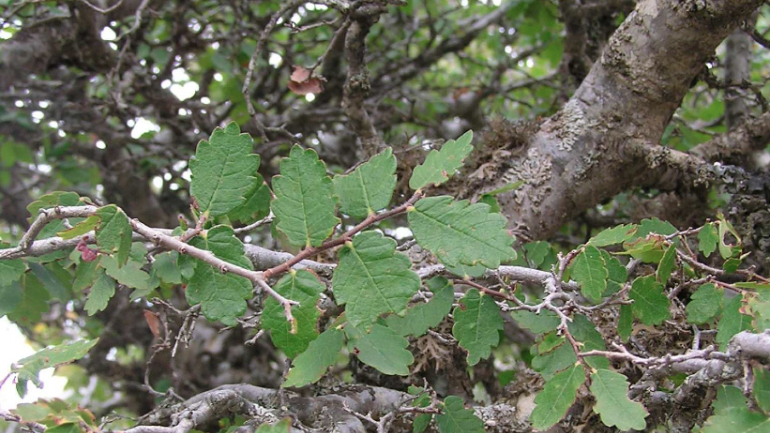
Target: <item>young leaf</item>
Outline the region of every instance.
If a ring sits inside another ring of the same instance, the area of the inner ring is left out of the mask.
[[[38,377],[39,372],[44,369],[54,367],[77,360],[85,356],[90,349],[98,342],[98,338],[93,340],[80,340],[59,345],[41,350],[30,356],[24,358],[11,365],[11,373],[16,373],[20,382],[32,381],[38,388],[42,385]]]
[[[599,250],[592,246],[587,246],[583,251],[576,256],[573,262],[571,274],[572,278],[581,285],[581,293],[588,299],[594,302],[599,302],[607,286],[608,272],[605,263]]]
[[[249,134],[241,134],[238,125],[231,122],[225,129],[216,128],[210,137],[209,141],[201,140],[197,147],[195,157],[190,160],[190,169],[192,173],[190,190],[191,194],[196,200],[201,213],[208,212],[211,217],[215,217],[226,214],[243,203],[246,195],[254,188],[255,178],[260,162],[260,156],[252,153],[253,141]]]
[[[717,326],[717,331],[716,340],[721,350],[725,351],[731,338],[740,332],[751,329],[751,323],[752,319],[750,316],[742,314],[740,311],[742,304],[743,297],[739,294],[732,298],[725,306],[723,314]]]
[[[261,424],[255,433],[291,433],[291,418],[285,418],[272,425],[265,423]]]
[[[301,387],[315,382],[320,379],[329,367],[334,364],[340,351],[344,344],[343,331],[331,328],[319,335],[316,339],[309,343],[308,348],[294,359],[292,366],[282,387]]]
[[[699,239],[698,249],[703,253],[705,257],[709,257],[717,248],[717,245],[719,241],[717,230],[714,223],[708,223],[702,227],[698,234],[698,241]]]
[[[80,222],[71,228],[57,233],[57,235],[63,239],[71,239],[85,234],[89,232],[95,228],[100,222],[100,218],[96,215],[91,215],[91,216]]]
[[[698,290],[694,292],[689,303],[686,305],[687,320],[689,323],[702,324],[709,321],[717,315],[722,306],[723,300],[723,290],[717,288],[711,282],[700,286]]]
[[[664,287],[667,283],[670,277],[675,265],[676,261],[676,247],[672,244],[666,251],[660,261],[656,274],[658,279]]]
[[[128,218],[122,210],[113,205],[109,205],[97,209],[96,216],[101,220],[96,230],[96,239],[99,250],[110,254],[114,254],[118,267],[125,265],[128,259],[131,248],[132,238],[132,230]]]
[[[223,272],[204,262],[196,261],[194,275],[190,280],[185,292],[187,300],[190,305],[201,304],[201,310],[205,317],[212,321],[219,320],[224,324],[230,326],[237,324],[236,318],[242,315],[246,310],[247,305],[245,300],[251,296],[253,286],[250,281],[242,277]],[[234,234],[233,229],[228,226],[220,225],[208,230],[205,236],[199,236],[192,239],[190,243],[194,246],[212,251],[219,258],[228,262],[252,270],[252,263],[244,254],[243,244]]]
[[[363,326],[366,330],[375,322],[380,314],[389,313],[403,315],[410,299],[419,290],[420,278],[411,268],[411,262],[405,255],[396,252],[396,242],[375,231],[367,231],[355,237],[352,242],[348,242],[339,252],[339,264],[333,275],[333,288],[336,299],[340,305],[345,304],[347,321],[354,326]]]
[[[646,426],[645,418],[649,414],[639,402],[631,401],[628,397],[628,383],[626,377],[619,373],[606,369],[600,369],[592,373],[590,390],[596,399],[595,412],[600,415],[602,422],[609,427],[617,427],[621,432],[632,429],[639,430],[644,430]]]
[[[640,277],[633,282],[629,297],[633,300],[632,309],[636,317],[646,325],[658,325],[670,317],[669,309],[670,305],[670,301],[663,291],[662,285],[655,281],[655,275],[648,275],[650,276]]]
[[[577,391],[585,380],[585,370],[578,364],[559,373],[547,381],[542,391],[535,399],[536,406],[530,417],[533,427],[538,430],[546,430],[555,424],[564,417],[567,411],[575,401]]]
[[[465,409],[463,401],[460,397],[453,396],[449,396],[444,399],[442,413],[436,416],[436,419],[440,433],[485,433],[483,421],[476,416],[472,410]]]
[[[470,204],[467,200],[455,201],[449,196],[422,198],[408,211],[408,221],[418,244],[434,253],[447,265],[454,266],[459,264],[472,265],[481,264],[492,269],[499,267],[501,262],[513,261],[517,256],[511,245],[513,240],[506,229],[507,220],[501,214],[489,213],[487,204]]]
[[[755,379],[753,386],[752,394],[759,408],[763,410],[766,413],[770,413],[770,371],[763,367],[755,366],[753,370]]]
[[[406,349],[408,341],[390,328],[377,324],[372,327],[370,333],[349,324],[344,328],[348,338],[348,350],[356,355],[361,361],[385,374],[406,376],[410,373],[408,367],[414,360],[412,353]]]
[[[287,357],[294,358],[305,350],[310,342],[314,340],[319,335],[316,324],[322,312],[316,306],[325,287],[312,272],[303,270],[297,271],[291,270],[275,285],[274,290],[288,299],[300,302],[299,307],[292,307],[292,314],[297,324],[294,325],[286,320],[284,309],[282,305],[271,296],[265,301],[261,321],[263,329],[269,330],[272,341],[278,347],[283,350]]]
[[[591,238],[587,244],[596,247],[602,247],[622,243],[632,238],[637,233],[637,226],[634,224],[626,224],[603,230],[603,231]]]
[[[298,146],[293,146],[289,157],[280,162],[280,175],[273,178],[273,185],[276,197],[272,204],[272,209],[277,218],[277,228],[286,235],[292,245],[305,247],[319,246],[331,235],[334,228],[340,221],[335,215],[335,202],[332,196],[332,181],[326,174],[326,166],[312,149],[303,150]]]
[[[428,287],[435,295],[426,303],[421,303],[408,309],[405,317],[400,317],[394,314],[387,317],[385,321],[388,327],[392,329],[399,335],[404,336],[411,335],[415,337],[419,337],[426,333],[428,329],[437,326],[450,311],[454,298],[454,288],[452,283],[445,278],[441,277],[435,277],[425,283]]]
[[[714,414],[706,420],[702,430],[703,433],[717,433],[732,432],[736,433],[749,432],[764,432],[770,430],[770,418],[760,413],[749,410],[746,400],[743,396],[738,388],[731,386],[719,386],[717,393],[717,400],[714,404]]]
[[[109,301],[115,293],[115,281],[107,275],[104,271],[100,271],[92,287],[85,305],[86,312],[91,316],[107,307]]]
[[[503,330],[503,322],[499,309],[492,296],[482,295],[475,289],[470,289],[460,301],[460,305],[454,310],[455,323],[452,329],[452,333],[459,343],[461,347],[468,351],[468,364],[472,366],[478,363],[481,359],[485,359],[490,356],[492,347],[496,347],[499,342],[499,330]]]
[[[244,224],[250,224],[259,220],[267,216],[270,211],[270,207],[271,193],[266,183],[260,173],[255,173],[255,183],[253,189],[246,194],[243,203],[232,210],[227,214],[230,221],[239,221]]]
[[[436,186],[441,184],[448,180],[463,164],[463,160],[468,156],[473,149],[471,143],[473,136],[473,131],[468,131],[456,140],[448,140],[442,147],[440,151],[432,150],[426,158],[424,163],[414,168],[409,184],[410,189],[417,190],[431,184]]]
[[[386,208],[390,202],[396,183],[396,159],[393,155],[392,148],[388,148],[379,154],[374,156],[367,162],[361,165],[348,175],[338,175],[333,178],[334,193],[340,200],[340,211],[355,218],[363,219],[379,210]]]

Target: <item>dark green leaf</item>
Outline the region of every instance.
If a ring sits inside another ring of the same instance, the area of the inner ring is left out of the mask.
[[[484,433],[484,423],[471,410],[465,409],[463,401],[460,397],[452,396],[448,396],[444,401],[442,413],[436,416],[436,419],[440,433]]]
[[[535,399],[536,407],[530,417],[533,427],[538,430],[546,430],[562,419],[575,400],[577,391],[585,380],[585,373],[583,367],[579,365],[573,365],[573,366],[557,374],[546,382],[544,389]]]
[[[633,429],[638,430],[643,430],[647,427],[645,419],[648,413],[640,403],[628,399],[628,383],[626,377],[619,373],[606,369],[601,369],[592,373],[590,390],[596,399],[596,404],[593,411],[600,415],[602,422],[609,427],[616,427],[622,431]]]
[[[265,301],[261,321],[263,329],[269,330],[273,343],[279,348],[283,350],[287,357],[294,358],[308,347],[308,344],[318,336],[317,322],[322,312],[316,306],[325,287],[313,273],[303,270],[297,271],[291,270],[274,287],[276,292],[288,299],[300,302],[300,306],[291,308],[295,323],[288,322],[286,318],[284,308],[278,301],[271,297]]]
[[[581,285],[581,293],[588,299],[594,302],[599,302],[607,286],[608,272],[605,263],[599,250],[592,246],[587,246],[583,251],[576,256],[573,262],[571,274],[572,278]]]
[[[662,285],[655,281],[655,276],[649,274],[649,276],[637,278],[633,283],[629,296],[634,302],[631,306],[635,316],[642,322],[647,325],[657,325],[668,319],[670,315],[669,309],[670,301],[663,291]]]
[[[460,301],[460,305],[454,310],[455,323],[452,330],[454,336],[458,341],[461,347],[468,351],[468,365],[476,365],[481,359],[487,359],[491,353],[491,349],[499,344],[499,330],[503,329],[503,322],[499,309],[493,298],[488,295],[482,295],[475,289],[470,289]]]

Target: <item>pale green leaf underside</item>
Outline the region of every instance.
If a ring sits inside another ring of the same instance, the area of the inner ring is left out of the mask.
[[[225,129],[216,128],[210,137],[209,141],[203,140],[198,144],[195,157],[190,162],[190,168],[192,173],[190,190],[197,202],[201,212],[207,212],[213,217],[226,214],[240,205],[245,201],[245,195],[253,189],[255,178],[260,162],[260,156],[252,153],[253,141],[249,134],[241,134],[237,124],[231,123]]]
[[[261,320],[263,329],[269,330],[272,341],[278,347],[283,350],[287,357],[293,358],[307,349],[308,345],[319,335],[317,328],[317,322],[321,312],[316,305],[325,287],[311,272],[301,270],[299,271],[291,271],[280,280],[274,288],[278,293],[288,299],[299,302],[300,306],[292,308],[292,314],[296,322],[296,330],[292,333],[292,323],[288,322],[285,315],[284,308],[275,298],[269,297],[265,302]]]
[[[605,263],[599,250],[592,246],[587,246],[583,251],[576,256],[573,263],[571,277],[581,285],[581,293],[588,299],[594,302],[599,302],[607,286],[608,272]]]
[[[315,151],[308,149],[303,151],[298,145],[291,149],[289,157],[284,159],[280,165],[280,175],[273,178],[274,193],[276,197],[272,204],[272,209],[277,218],[277,228],[286,235],[292,245],[304,247],[311,246],[319,246],[331,235],[334,228],[340,221],[335,215],[335,202],[332,196],[332,181],[326,174],[325,164],[319,160]]]
[[[434,253],[447,265],[454,266],[461,264],[473,266],[479,264],[493,269],[499,267],[502,262],[513,261],[517,256],[511,245],[514,241],[506,229],[507,220],[500,213],[490,213],[488,205],[479,203],[471,204],[467,201],[455,201],[448,196],[421,198],[408,213],[408,222],[418,244]]]
[[[343,347],[344,343],[344,339],[343,332],[336,329],[328,329],[309,344],[308,348],[293,361],[292,366],[282,387],[301,387],[315,382],[320,379],[329,367],[334,364],[340,351]]]
[[[535,399],[536,407],[532,413],[530,419],[535,429],[542,430],[546,430],[562,419],[575,400],[577,391],[585,380],[585,375],[583,367],[579,365],[573,365],[573,366],[557,374],[546,382],[543,390]]]
[[[602,247],[622,243],[632,238],[636,234],[637,228],[636,224],[628,224],[624,225],[619,225],[615,227],[606,229],[590,239],[587,245],[591,245],[595,247]]]
[[[454,311],[455,324],[452,329],[453,335],[458,341],[461,347],[468,351],[468,365],[476,365],[481,359],[487,359],[491,353],[491,349],[499,344],[499,330],[503,329],[503,321],[498,307],[493,298],[487,295],[482,295],[475,289],[470,289],[460,301],[460,305]]]
[[[363,326],[367,329],[376,321],[378,316],[385,313],[404,314],[409,300],[419,290],[420,278],[411,268],[411,262],[405,255],[396,252],[396,242],[374,231],[367,231],[357,236],[339,251],[339,264],[333,275],[333,288],[336,300],[345,306],[347,320],[354,326]]]
[[[363,218],[387,207],[390,202],[396,183],[396,159],[393,155],[391,147],[382,152],[358,167],[351,173],[347,175],[338,175],[333,178],[334,193],[340,200],[340,208],[341,212],[355,218]]]
[[[80,222],[71,228],[57,233],[57,235],[63,239],[71,239],[85,234],[89,232],[95,228],[100,222],[100,218],[96,215],[91,215],[91,216]]]
[[[399,335],[394,330],[376,323],[368,333],[361,329],[348,324],[345,329],[348,339],[348,349],[351,353],[355,353],[361,361],[385,374],[406,376],[410,373],[408,367],[414,360],[412,353],[406,349],[409,343],[404,337]]]
[[[90,349],[98,342],[98,338],[93,340],[80,340],[59,345],[41,350],[30,356],[24,358],[13,364],[11,368],[11,372],[18,373],[20,380],[32,380],[37,386],[41,386],[37,374],[44,369],[54,367],[77,360],[85,356]]]
[[[442,147],[440,151],[435,149],[430,152],[426,158],[425,162],[414,169],[408,185],[414,190],[422,188],[428,185],[439,185],[443,183],[447,180],[463,165],[463,161],[470,153],[473,149],[471,143],[473,135],[472,131],[468,131],[456,140],[449,140]]]
[[[622,431],[633,429],[642,430],[646,428],[645,418],[649,414],[639,402],[631,401],[628,397],[628,383],[626,377],[619,373],[605,369],[601,369],[594,372],[591,376],[592,383],[589,389],[597,400],[593,411],[599,414],[603,423],[609,427],[616,427]]]
[[[436,420],[440,433],[485,433],[483,421],[474,415],[473,411],[465,408],[462,399],[456,396],[449,396],[444,401],[442,413],[436,416]]]

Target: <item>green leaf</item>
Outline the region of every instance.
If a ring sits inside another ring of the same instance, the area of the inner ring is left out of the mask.
[[[99,272],[98,276],[89,293],[85,308],[89,315],[93,315],[97,312],[105,309],[109,301],[115,293],[115,281],[103,272]]]
[[[57,233],[57,235],[63,239],[71,239],[88,233],[93,230],[100,223],[100,218],[96,215],[92,215],[80,222],[71,228]]]
[[[633,258],[641,260],[646,263],[659,263],[663,256],[664,252],[663,248],[664,246],[663,238],[658,236],[654,236],[650,239],[640,238],[624,243],[625,252],[618,254],[631,255]]]
[[[0,318],[12,312],[22,300],[22,295],[23,291],[21,286],[17,280],[7,285],[0,285]]]
[[[698,290],[693,294],[690,301],[686,307],[687,320],[689,323],[700,324],[708,322],[717,315],[722,306],[723,300],[723,290],[717,288],[713,283],[708,283],[700,286]]]
[[[259,220],[267,216],[270,211],[270,207],[271,193],[268,186],[260,174],[256,172],[255,177],[255,184],[252,190],[245,195],[243,203],[232,210],[228,213],[228,218],[232,221],[239,221],[244,224],[250,224]]]
[[[21,300],[13,311],[8,314],[8,318],[15,323],[27,326],[31,326],[41,320],[42,314],[48,311],[48,300],[50,300],[50,295],[39,280],[34,275],[28,274],[24,274],[21,280],[21,287],[23,288]]]
[[[102,252],[114,255],[117,261],[118,267],[125,265],[128,259],[131,247],[132,239],[132,229],[128,219],[124,212],[115,205],[108,205],[98,209],[96,215],[101,221],[96,230],[96,239],[98,248]]]
[[[119,283],[131,288],[136,289],[136,295],[132,294],[131,299],[135,299],[139,297],[148,295],[154,288],[150,275],[145,272],[141,269],[142,264],[133,260],[129,260],[123,267],[118,268],[116,260],[112,257],[108,256],[101,256],[100,262],[107,274]]]
[[[406,376],[410,373],[408,367],[414,360],[412,353],[406,349],[409,343],[405,338],[399,335],[394,330],[376,323],[369,333],[348,323],[345,329],[348,339],[348,350],[356,355],[361,361],[385,374]]]
[[[99,268],[100,260],[99,256],[95,261],[88,262],[80,260],[75,271],[75,277],[72,286],[72,291],[76,293],[81,291],[91,286],[95,280],[97,275],[97,271]]]
[[[645,419],[648,413],[640,403],[628,399],[628,383],[626,377],[619,373],[606,369],[601,369],[592,373],[590,390],[596,399],[596,404],[593,409],[595,413],[599,414],[603,423],[609,427],[616,427],[622,431],[633,429],[638,430],[643,430],[647,427]]]
[[[98,338],[93,340],[82,340],[66,343],[41,350],[30,356],[24,358],[11,365],[11,372],[18,374],[18,381],[31,381],[39,388],[42,384],[38,377],[39,372],[44,369],[54,367],[77,360],[85,356],[90,349],[98,342]]]
[[[544,261],[550,252],[551,251],[551,247],[549,243],[544,241],[539,241],[535,242],[530,242],[524,245],[525,250],[527,259],[529,260],[533,267],[539,267]]]
[[[592,237],[587,244],[596,247],[601,247],[618,244],[622,243],[634,237],[637,231],[637,224],[626,224],[607,229]]]
[[[702,227],[702,228],[698,233],[698,241],[699,239],[698,249],[703,253],[705,257],[709,257],[717,248],[717,245],[719,241],[717,230],[714,223],[708,223]]]
[[[738,388],[731,386],[719,386],[717,393],[717,400],[714,404],[715,412],[712,416],[707,419],[703,426],[702,433],[722,433],[726,432],[737,433],[758,433],[770,430],[770,418],[758,412],[750,411],[748,407],[745,399]]]
[[[555,332],[551,332],[544,335],[542,340],[537,346],[537,351],[540,355],[548,352],[560,346],[565,342],[565,338],[560,336]]]
[[[253,141],[249,134],[241,134],[238,125],[231,122],[225,129],[216,128],[210,137],[209,141],[203,140],[198,144],[195,157],[190,160],[191,180],[190,192],[197,202],[199,208],[202,213],[208,212],[211,217],[224,215],[244,203],[246,195],[254,189],[255,178],[260,162],[260,156],[252,153]]]
[[[599,250],[592,246],[588,246],[574,258],[571,273],[572,278],[580,284],[583,296],[594,302],[599,302],[607,286],[608,272],[605,263]]]
[[[440,433],[485,433],[483,421],[476,416],[473,411],[465,408],[461,397],[449,396],[444,399],[442,413],[436,416],[437,425]]]
[[[291,418],[285,418],[272,425],[268,424],[261,424],[255,433],[291,433]]]
[[[538,430],[546,430],[562,419],[575,400],[577,391],[585,380],[585,373],[583,367],[579,365],[573,365],[572,367],[557,374],[546,382],[542,392],[538,394],[535,400],[536,406],[530,417],[533,427]]]
[[[620,313],[618,321],[618,334],[623,342],[627,342],[632,333],[633,329],[633,308],[629,305],[621,305],[620,309]]]
[[[503,329],[503,320],[500,314],[499,308],[492,297],[487,295],[481,295],[477,289],[470,289],[460,301],[460,305],[454,310],[455,323],[452,328],[452,332],[462,348],[468,351],[467,361],[469,365],[473,366],[481,360],[490,357],[491,349],[499,344],[499,330]]]
[[[511,245],[513,240],[506,228],[507,221],[501,214],[489,213],[487,204],[470,204],[467,200],[453,201],[452,197],[441,196],[421,199],[408,211],[408,219],[410,227],[418,244],[434,253],[441,261],[450,266],[455,266],[459,264],[472,265],[481,264],[492,269],[499,267],[501,262],[513,261],[517,256]]]
[[[718,243],[718,249],[722,258],[726,260],[732,257],[740,254],[741,246],[741,238],[730,223],[725,218],[721,211],[718,215],[720,222],[718,229],[719,242]],[[728,244],[727,237],[728,233],[735,237],[735,244]]]
[[[358,167],[350,175],[338,175],[333,178],[334,194],[340,199],[340,211],[354,218],[363,219],[379,210],[386,208],[390,202],[396,183],[396,159],[393,155],[392,148],[388,148]]]
[[[543,309],[539,314],[526,310],[513,311],[511,315],[518,325],[527,329],[535,334],[539,334],[549,332],[556,330],[560,323],[559,317],[552,311]]]
[[[758,407],[766,413],[770,413],[770,372],[765,367],[755,366],[753,370],[755,376],[752,392],[754,399],[757,403]]]
[[[29,204],[27,208],[31,215],[28,222],[31,222],[37,218],[41,209],[49,209],[58,206],[78,206],[83,205],[82,200],[77,193],[71,192],[64,192],[59,191],[46,194]],[[39,234],[37,239],[42,239],[54,236],[58,232],[64,230],[65,226],[61,220],[55,220],[48,223]]]
[[[380,314],[389,313],[404,315],[409,300],[420,288],[420,277],[411,269],[411,263],[407,256],[396,252],[396,242],[375,231],[368,231],[355,236],[352,242],[348,242],[339,252],[339,264],[333,275],[333,287],[335,298],[340,305],[345,305],[346,317],[350,324],[357,327],[362,325],[367,329],[375,322]]]
[[[467,278],[474,278],[482,276],[487,270],[487,268],[481,265],[470,266],[462,264],[458,264],[455,266],[451,266],[443,263],[447,271],[464,279]]]
[[[717,326],[717,331],[716,340],[719,345],[721,351],[725,351],[731,338],[740,332],[751,329],[751,317],[740,312],[743,297],[739,294],[732,298],[725,306],[723,314]]]
[[[456,140],[448,140],[442,147],[440,151],[432,150],[426,158],[424,163],[414,168],[409,184],[411,189],[417,190],[431,184],[436,186],[441,184],[448,180],[463,164],[463,160],[468,156],[473,149],[471,143],[473,136],[473,131],[468,131]]]
[[[332,196],[332,181],[326,174],[326,166],[312,149],[303,150],[298,146],[293,146],[289,156],[280,163],[280,175],[273,178],[273,185],[276,197],[272,204],[272,209],[277,218],[277,228],[287,236],[290,243],[296,246],[320,246],[332,233],[335,227],[340,221],[335,215],[335,202]]]
[[[303,270],[297,271],[291,270],[275,285],[274,290],[288,299],[300,302],[300,306],[292,308],[292,314],[295,320],[294,324],[287,321],[283,306],[271,296],[265,301],[261,321],[262,327],[270,332],[271,339],[276,346],[284,351],[287,357],[294,358],[308,347],[308,344],[318,337],[317,322],[322,312],[316,306],[325,287],[315,275],[310,272]]]
[[[26,269],[24,262],[20,259],[12,259],[8,260],[0,260],[0,286],[6,286],[19,280]]]
[[[671,223],[655,218],[650,219],[645,219],[639,224],[637,233],[636,235],[643,238],[652,233],[666,236],[671,235],[677,232],[677,229]]]
[[[190,280],[185,293],[189,305],[201,304],[201,310],[205,317],[212,321],[220,320],[225,325],[232,326],[237,324],[236,318],[244,314],[247,308],[246,299],[251,298],[253,286],[252,282],[242,277],[230,273],[224,274],[219,270],[208,264],[200,261],[196,261],[195,272]],[[208,230],[206,236],[199,236],[191,240],[190,244],[194,246],[212,251],[218,258],[243,268],[252,269],[252,263],[244,254],[243,244],[234,234],[233,229],[228,226],[220,225]]]
[[[154,257],[155,259],[152,265],[153,274],[164,282],[170,284],[182,284],[182,277],[178,264],[177,266],[178,253],[172,251],[167,253],[156,254]]]
[[[632,309],[635,316],[642,322],[647,325],[658,325],[670,317],[669,307],[670,301],[663,291],[662,285],[656,281],[654,275],[648,275],[650,276],[640,277],[633,282],[629,297],[633,300]]]
[[[440,324],[444,317],[450,312],[454,299],[454,285],[444,277],[435,277],[426,282],[427,287],[433,292],[434,296],[426,303],[421,303],[408,309],[405,317],[400,317],[394,314],[387,317],[385,321],[387,326],[392,329],[399,335],[404,336],[411,335],[415,337],[419,337],[426,333],[427,330]]]
[[[60,279],[54,272],[58,269],[59,272],[63,272],[66,276],[68,281],[70,274],[61,267],[58,263],[55,262],[44,265],[37,263],[29,263],[29,267],[32,272],[38,279],[49,293],[52,299],[56,299],[65,302],[69,301],[71,298],[71,293],[69,288],[65,287],[63,283]]]
[[[567,344],[563,344],[554,350],[535,356],[532,361],[532,368],[541,374],[545,380],[549,380],[557,373],[573,365],[577,362],[577,358],[571,345]]]
[[[667,283],[670,277],[675,265],[676,261],[676,247],[672,244],[666,251],[660,261],[656,274],[658,279],[664,287]]]
[[[602,336],[591,321],[584,315],[577,314],[573,316],[573,321],[567,324],[570,332],[577,341],[582,344],[582,351],[601,350],[606,350],[605,342]],[[592,356],[584,358],[589,366],[595,369],[607,369],[610,365],[609,360],[601,356]]]
[[[321,378],[328,368],[335,363],[338,355],[344,344],[343,332],[336,329],[328,329],[311,342],[310,342],[307,349],[294,359],[292,366],[282,387],[301,387],[316,382]]]

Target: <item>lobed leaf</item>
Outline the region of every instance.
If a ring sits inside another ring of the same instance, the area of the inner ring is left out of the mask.
[[[86,312],[91,316],[100,311],[104,310],[107,306],[110,300],[115,293],[115,281],[107,275],[104,271],[100,271],[95,281],[92,286],[85,305]]]
[[[414,168],[409,184],[410,188],[414,190],[420,189],[432,184],[436,186],[445,182],[463,165],[463,161],[470,153],[473,149],[471,143],[473,136],[473,131],[468,131],[456,140],[450,140],[445,143],[440,150],[432,150],[428,155],[424,163]]]
[[[405,336],[411,335],[415,337],[419,337],[426,333],[428,329],[432,328],[440,324],[444,317],[450,312],[454,299],[454,286],[450,281],[442,277],[434,277],[426,283],[427,287],[435,294],[427,303],[421,303],[408,309],[404,318],[394,314],[389,316],[385,320],[387,326],[395,331],[398,335]]]
[[[634,280],[629,296],[634,302],[632,305],[632,310],[635,316],[646,325],[657,325],[668,319],[670,315],[669,309],[670,305],[670,301],[663,291],[663,286],[655,280],[655,275],[644,276]]]
[[[464,408],[463,400],[459,397],[453,396],[449,396],[445,398],[443,405],[442,413],[436,416],[436,420],[440,433],[485,433],[483,421],[474,415],[474,411]]]
[[[348,324],[345,328],[345,332],[348,338],[348,350],[353,353],[364,363],[388,375],[398,375],[405,376],[409,374],[408,366],[414,361],[412,353],[405,348],[410,344],[405,338],[386,326],[375,324],[368,333],[363,329]]]
[[[288,299],[297,301],[301,304],[292,308],[292,314],[296,323],[287,322],[284,307],[275,298],[270,297],[265,301],[261,321],[263,329],[269,330],[272,341],[279,348],[283,350],[287,357],[294,358],[299,354],[306,350],[310,342],[318,337],[317,322],[322,312],[316,306],[325,287],[315,275],[308,271],[302,270],[298,271],[290,270],[274,287],[275,291]]]
[[[587,245],[591,245],[595,247],[601,247],[618,244],[622,243],[633,238],[637,231],[637,224],[626,224],[624,225],[619,225],[615,227],[606,229],[594,236],[588,241]]]
[[[719,345],[721,351],[725,351],[730,340],[734,336],[740,332],[751,329],[751,317],[740,312],[742,306],[743,296],[739,294],[732,298],[725,306],[723,314],[717,326],[717,331],[716,340]]]
[[[18,378],[19,382],[31,381],[39,388],[42,384],[38,377],[39,372],[44,369],[54,367],[77,360],[85,356],[90,349],[98,343],[98,339],[92,340],[79,340],[74,342],[70,342],[41,350],[30,356],[23,358],[15,363],[11,367],[11,372],[18,374]],[[20,397],[24,397],[24,393],[20,393]]]
[[[340,221],[335,215],[335,202],[332,196],[332,181],[326,174],[326,166],[312,149],[303,150],[298,146],[293,146],[289,157],[280,162],[280,175],[273,178],[273,185],[276,198],[272,204],[272,209],[277,219],[277,229],[284,233],[292,245],[305,247],[320,246],[332,233],[335,227]]]
[[[619,373],[606,369],[600,369],[592,373],[590,390],[596,399],[596,404],[593,409],[595,413],[599,414],[603,423],[609,427],[617,427],[620,431],[632,430],[645,430],[647,412],[639,402],[631,401],[628,397],[628,383],[626,377]]]
[[[337,329],[331,328],[319,335],[316,339],[309,343],[308,348],[296,357],[292,363],[292,367],[288,374],[285,382],[281,385],[283,388],[290,387],[301,387],[315,382],[319,380],[330,366],[335,363],[338,355],[344,344],[343,332]]]
[[[98,209],[95,215],[101,220],[96,230],[96,240],[99,251],[114,255],[118,267],[121,267],[127,263],[131,248],[132,238],[132,229],[128,219],[124,212],[115,205],[108,205]]]
[[[722,307],[724,294],[722,289],[718,289],[713,283],[708,283],[700,286],[693,294],[690,301],[686,306],[687,322],[697,324],[703,324],[713,319],[718,313]]]
[[[698,233],[698,249],[703,253],[705,257],[709,257],[717,249],[717,245],[719,241],[719,237],[714,223],[705,224]]]
[[[488,206],[484,204],[470,204],[467,200],[455,201],[449,196],[422,198],[408,211],[408,219],[410,227],[418,244],[434,253],[444,263],[450,266],[456,266],[460,264],[474,266],[478,264],[494,269],[500,266],[501,262],[507,262],[516,259],[516,254],[511,246],[513,239],[506,229],[507,220],[501,214],[489,212]]]
[[[212,133],[209,140],[201,140],[197,147],[195,157],[190,160],[191,179],[190,192],[195,199],[201,212],[207,213],[212,217],[224,215],[244,203],[247,194],[254,189],[255,178],[260,162],[260,156],[252,153],[253,141],[249,134],[241,134],[238,125],[233,122],[223,129],[218,127]]]
[[[581,292],[585,297],[593,302],[599,302],[603,294],[607,287],[607,280],[609,275],[605,263],[599,250],[592,246],[587,246],[584,250],[577,255],[574,260],[571,269],[571,277],[581,285]]]
[[[462,348],[468,351],[468,364],[472,366],[476,364],[482,359],[488,358],[491,353],[491,349],[499,344],[499,330],[503,330],[503,321],[498,307],[494,300],[489,295],[481,295],[477,289],[470,289],[460,301],[460,305],[454,310],[455,323],[452,329],[452,333]]]
[[[334,193],[340,200],[340,211],[355,218],[362,219],[378,211],[386,208],[389,204],[396,185],[396,159],[390,147],[358,167],[351,173],[347,175],[336,175],[333,180]]]
[[[536,406],[530,417],[533,427],[538,430],[547,430],[563,418],[568,410],[574,402],[576,397],[577,391],[585,381],[585,372],[582,366],[577,364],[557,374],[546,382],[542,392],[539,393],[535,399]]]

